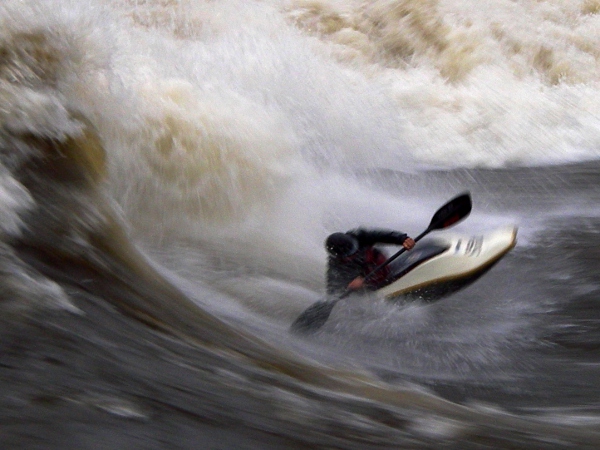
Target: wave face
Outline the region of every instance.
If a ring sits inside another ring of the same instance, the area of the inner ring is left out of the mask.
[[[597,448],[600,444],[598,349],[600,342],[598,263],[600,135],[600,1],[483,1],[476,4],[462,0],[197,1],[193,0],[4,0],[0,7],[0,376],[6,391],[0,398],[0,434],[7,448],[199,448],[317,448]],[[338,303],[325,327],[309,338],[289,334],[289,324],[323,295],[326,258],[322,243],[329,233],[362,225],[400,229],[417,236],[440,205],[464,189],[472,192],[475,210],[456,230],[472,234],[507,224],[519,225],[519,245],[476,284],[438,303],[398,305],[366,296]]]

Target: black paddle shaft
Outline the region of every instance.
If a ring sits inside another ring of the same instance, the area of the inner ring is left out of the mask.
[[[439,209],[434,215],[427,229],[414,239],[417,242],[432,231],[447,228],[455,224],[468,216],[472,208],[471,198],[469,193],[464,193],[452,199]],[[322,327],[329,317],[336,303],[349,295],[353,291],[347,288],[339,297],[329,300],[321,300],[315,303],[308,308],[295,320],[291,326],[291,330],[295,332],[304,332],[315,331]],[[407,250],[403,247],[393,255],[366,275],[365,281],[369,279],[377,272],[403,254]]]

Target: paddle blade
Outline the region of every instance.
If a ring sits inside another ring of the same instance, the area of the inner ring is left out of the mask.
[[[337,301],[318,301],[305,310],[293,323],[291,326],[291,331],[303,333],[315,331],[324,325],[331,313]]]
[[[428,228],[428,231],[447,228],[455,224],[465,218],[470,214],[472,207],[472,201],[469,193],[468,192],[458,196],[451,200],[439,209],[434,215]]]

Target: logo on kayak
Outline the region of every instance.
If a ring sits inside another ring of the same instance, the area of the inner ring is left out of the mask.
[[[483,236],[477,236],[470,238],[468,242],[467,243],[465,253],[468,256],[477,256],[481,253],[483,241]]]

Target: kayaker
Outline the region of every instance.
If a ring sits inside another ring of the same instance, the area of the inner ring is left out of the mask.
[[[386,255],[374,245],[379,244],[388,244],[401,245],[409,251],[414,247],[415,241],[406,234],[391,230],[358,228],[345,233],[339,232],[331,234],[325,241],[325,246],[329,255],[327,272],[326,277],[328,294],[340,294],[347,289],[356,290],[363,288],[370,289],[376,289],[384,283],[390,271],[388,266],[383,267],[365,281],[365,276],[387,259]]]

